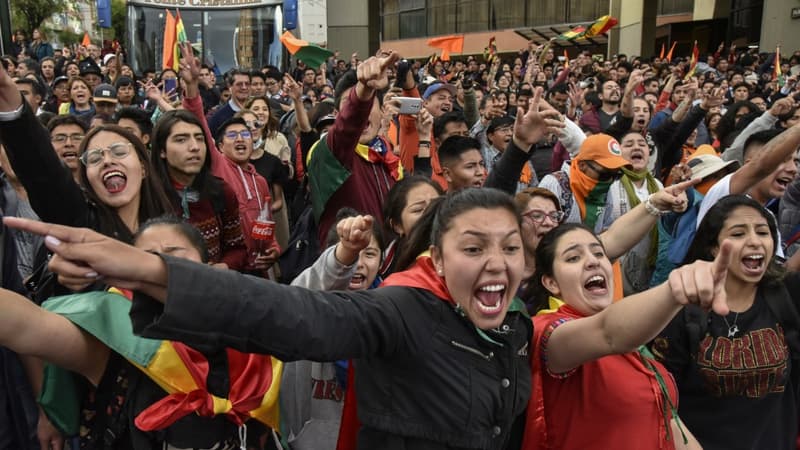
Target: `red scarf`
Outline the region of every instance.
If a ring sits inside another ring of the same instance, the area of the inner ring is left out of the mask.
[[[380,286],[401,286],[424,289],[430,292],[443,301],[455,305],[443,278],[437,274],[430,257],[423,253],[408,270],[391,274]],[[354,365],[351,360],[348,369],[347,391],[346,389],[338,440],[336,450],[355,450],[357,446],[357,435],[361,425],[357,416],[357,407],[354,372]]]

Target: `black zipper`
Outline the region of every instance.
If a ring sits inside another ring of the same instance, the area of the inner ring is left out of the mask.
[[[489,352],[487,355],[479,350],[453,340],[450,341],[450,344],[457,348],[471,353],[481,357],[487,361],[491,361],[494,356],[494,352]]]

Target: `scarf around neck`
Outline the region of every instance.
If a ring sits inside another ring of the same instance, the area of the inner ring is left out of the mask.
[[[594,228],[604,209],[606,202],[607,194],[611,186],[611,182],[600,182],[591,178],[582,172],[578,167],[579,159],[573,159],[570,166],[570,186],[575,200],[579,207],[582,222],[591,228]]]
[[[635,191],[634,182],[645,181],[648,193],[652,194],[658,191],[659,187],[654,177],[648,170],[635,171],[622,167],[623,177],[619,180],[626,193],[630,210],[642,203]],[[655,265],[658,249],[658,233],[657,226],[653,226],[650,231],[650,246],[647,259],[649,267]]]

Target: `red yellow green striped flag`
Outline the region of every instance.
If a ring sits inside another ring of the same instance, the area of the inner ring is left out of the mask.
[[[132,293],[113,289],[106,292],[97,291],[52,298],[43,304],[43,308],[63,316],[121,355],[166,391],[167,395],[140,413],[135,420],[137,427],[145,431],[165,429],[182,417],[193,414],[209,417],[222,414],[238,426],[253,418],[275,429],[279,429],[278,393],[283,362],[269,356],[242,353],[227,348],[229,390],[227,398],[221,398],[209,393],[206,382],[210,367],[209,362],[201,352],[179,342],[142,338],[134,334],[129,316]],[[65,417],[70,414],[57,394],[50,405],[42,405],[49,417],[53,411]],[[58,422],[69,423],[68,417]]]
[[[183,43],[188,41],[185,29],[180,13],[180,11],[176,11],[175,28],[175,42],[173,45],[173,63],[172,68],[177,72],[179,71],[179,67],[181,55],[180,49],[178,44]]]
[[[559,40],[575,40],[591,38],[605,33],[619,23],[618,20],[610,15],[606,15],[599,18],[591,24],[588,28],[580,26],[561,34],[556,38]]]
[[[692,78],[695,74],[699,58],[699,49],[696,40],[694,43],[690,61],[690,65],[688,70],[683,80],[688,80]]]
[[[303,61],[310,67],[316,68],[322,65],[329,58],[333,56],[333,52],[301,39],[296,38],[291,32],[287,31],[280,37],[281,43],[286,47],[290,54]]]

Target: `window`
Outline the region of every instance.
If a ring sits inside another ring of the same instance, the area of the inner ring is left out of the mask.
[[[452,34],[457,32],[456,25],[458,10],[455,0],[431,0],[428,5],[428,15],[427,34],[431,36]]]
[[[527,26],[539,26],[543,25],[564,23],[566,15],[566,2],[563,0],[546,0],[530,1],[527,13]]]
[[[490,29],[501,29],[521,27],[525,25],[525,14],[526,2],[517,0],[492,0],[492,19],[490,25]],[[534,8],[533,2],[528,1],[527,8]]]
[[[457,23],[456,28],[458,33],[465,33],[481,31],[485,31],[489,29],[489,10],[490,0],[459,0],[457,8],[459,13],[457,17]]]
[[[268,6],[255,8],[231,10],[180,10],[188,38],[196,49],[202,50],[203,62],[212,66],[216,64],[218,69],[223,72],[233,67],[256,68],[268,63],[270,45],[275,39],[274,13],[275,7]],[[162,54],[165,15],[163,9],[131,5],[128,10],[128,25],[131,32],[131,42],[128,47],[134,70],[140,72],[146,68],[155,68],[159,70],[163,67]]]
[[[426,14],[424,9],[413,11],[400,13],[399,23],[400,39],[423,37],[426,35]]]

